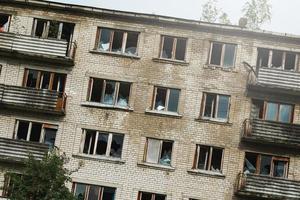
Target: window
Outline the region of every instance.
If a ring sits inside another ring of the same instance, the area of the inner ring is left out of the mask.
[[[10,15],[2,14],[0,12],[0,32],[8,32],[10,23],[10,19],[11,19]]]
[[[93,155],[100,155],[104,156],[111,157],[121,158],[123,145],[124,135],[120,134],[113,133],[103,132],[92,130],[84,130],[83,132],[81,153]]]
[[[185,60],[186,48],[187,43],[187,39],[186,38],[182,38],[167,36],[162,36],[161,39],[161,46],[160,57],[165,59],[180,60]]]
[[[154,87],[154,99],[152,107],[152,110],[162,111],[177,112],[178,112],[179,98],[180,94],[180,90],[178,89],[174,89],[159,87]]]
[[[21,177],[19,178],[24,178],[25,176],[21,174],[13,173],[6,173],[4,176],[4,183],[3,188],[0,189],[4,190],[2,192],[2,197],[7,197],[7,198],[11,197],[11,196],[16,188],[16,184],[14,182],[14,178]]]
[[[139,33],[137,32],[118,30],[103,28],[98,28],[97,33],[97,40],[95,48],[102,51],[114,52],[119,53],[133,55],[137,55],[137,49]]]
[[[24,77],[23,82],[23,86],[32,88],[41,89],[52,90],[60,92],[64,92],[66,80],[66,75],[64,74],[56,73],[52,72],[42,71],[30,69],[25,69]]]
[[[288,52],[279,50],[274,50],[262,48],[258,48],[257,66],[262,67],[268,67],[286,70],[297,70],[298,60],[298,54],[292,52]]]
[[[95,185],[91,185],[80,183],[73,183],[73,191],[76,199],[79,200],[114,200],[115,198],[115,194],[116,188],[99,186]]]
[[[223,153],[224,149],[215,147],[201,145],[197,145],[196,148],[196,152],[194,164],[193,168],[196,169],[211,171],[222,173]]]
[[[146,145],[146,149],[144,161],[148,163],[160,164],[162,165],[171,166],[171,161],[173,142],[171,141],[163,140],[147,138]]]
[[[214,65],[226,67],[233,67],[235,62],[236,46],[235,44],[228,44],[215,42],[211,42],[211,47],[209,59],[209,64]]]
[[[265,155],[256,153],[246,152],[245,156],[244,167],[244,173],[250,173],[264,175],[275,177],[287,178],[288,172],[289,159],[288,158],[278,157],[270,155]]]
[[[117,81],[100,79],[94,78],[90,78],[90,83],[89,90],[88,101],[92,102],[96,102],[104,104],[109,105],[127,108],[129,107],[129,99],[131,87],[131,83],[125,82],[121,82]]]
[[[205,93],[203,94],[202,105],[202,117],[204,118],[215,119],[226,120],[228,119],[230,103],[230,96],[225,95],[213,94],[209,93]]]
[[[55,125],[46,124],[35,122],[17,120],[16,122],[15,135],[15,139],[29,141],[43,143],[48,144],[51,148],[54,147],[55,143],[56,134],[58,127]]]
[[[138,196],[138,200],[164,200],[166,199],[166,195],[158,194],[151,193],[145,192],[139,192]]]
[[[34,19],[32,35],[38,37],[44,38],[61,39],[65,40],[69,42],[72,41],[73,33],[75,24],[50,20],[38,19]]]
[[[252,112],[251,114],[253,118],[257,118],[266,120],[282,122],[287,123],[291,123],[293,122],[293,118],[294,106],[289,104],[279,103],[253,99],[252,102]]]

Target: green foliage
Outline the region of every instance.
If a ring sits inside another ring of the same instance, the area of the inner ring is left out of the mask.
[[[227,13],[222,13],[224,14],[220,15],[219,19],[219,23],[224,24],[231,24],[231,22]]]
[[[216,22],[224,24],[231,24],[231,23],[229,19],[228,14],[224,12],[220,9],[217,6],[217,0],[208,0],[204,5],[203,3],[202,9],[202,13],[201,20],[204,21],[212,23],[216,23]]]
[[[248,0],[245,5],[242,11],[243,11],[244,16],[247,20],[247,27],[251,29],[256,30],[260,29],[261,25],[262,25],[267,22],[270,22],[271,20],[271,9],[272,7],[268,0]]]
[[[70,172],[63,167],[67,160],[65,156],[59,155],[57,151],[53,150],[50,154],[46,155],[42,161],[37,161],[31,155],[26,163],[26,165],[22,177],[12,173],[13,192],[10,198],[12,200],[75,200],[75,198],[66,186],[65,187],[66,182],[70,181]]]

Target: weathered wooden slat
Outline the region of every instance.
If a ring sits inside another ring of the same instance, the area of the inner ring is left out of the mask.
[[[68,48],[68,44],[67,41],[63,40],[47,39],[38,38],[26,35],[17,35],[13,33],[0,33],[0,48],[7,49],[7,50],[23,52],[28,53],[34,53],[38,54],[51,56],[66,57]]]
[[[241,184],[238,189],[238,194],[245,195],[243,196],[260,197],[270,198],[291,199],[299,199],[300,197],[300,181],[291,180],[287,179],[272,177],[264,176],[260,175],[248,174],[247,175],[243,174],[240,181]]]
[[[46,144],[36,143],[19,140],[10,139],[6,138],[0,138],[0,159],[7,160],[11,162],[21,162],[27,159],[30,153],[35,159],[41,160],[45,155],[48,151],[48,147]]]

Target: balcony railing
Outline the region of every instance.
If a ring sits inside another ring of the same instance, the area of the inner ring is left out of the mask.
[[[28,156],[31,155],[37,160],[41,160],[47,153],[49,148],[48,145],[39,143],[30,142],[26,141],[3,138],[0,137],[0,161],[5,162],[24,162],[24,160],[28,159]]]
[[[237,184],[237,192],[236,190],[237,195],[257,198],[276,199],[288,199],[293,200],[291,199],[300,200],[300,181],[297,181],[286,179],[260,175],[240,173],[238,177]]]
[[[300,90],[300,74],[299,72],[283,70],[278,69],[274,68],[258,67],[256,67],[256,74],[255,74],[249,78],[248,85],[266,87],[278,89]]]
[[[75,42],[74,42],[69,45],[67,41],[63,40],[51,39],[46,39],[25,35],[16,34],[14,33],[0,32],[0,52],[8,55],[17,56],[22,56],[22,58],[39,59],[42,61],[56,62],[68,65],[74,65],[74,59],[77,46]]]
[[[10,107],[19,109],[23,110],[27,110],[46,113],[60,115],[64,115],[65,113],[66,99],[67,97],[65,93],[61,93],[59,92],[41,89],[28,88],[24,87],[7,85],[0,84],[0,105],[6,107]]]
[[[263,120],[259,119],[248,119],[244,121],[244,126],[242,138],[243,141],[248,141],[258,143],[275,145],[282,146],[290,148],[300,148],[300,124],[294,124]]]

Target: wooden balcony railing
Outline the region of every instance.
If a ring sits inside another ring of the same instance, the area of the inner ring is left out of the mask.
[[[0,84],[0,105],[6,107],[10,107],[19,109],[23,110],[27,110],[47,113],[51,114],[64,115],[65,113],[66,101],[67,97],[65,93],[61,93],[59,92],[41,89],[28,88],[24,87],[7,85]]]
[[[251,197],[255,198],[278,199],[300,200],[300,181],[298,181],[287,179],[273,177],[260,175],[240,173],[237,180],[237,184],[236,195]]]
[[[40,143],[29,142],[27,141],[17,140],[5,138],[0,137],[0,161],[5,162],[24,162],[24,160],[28,159],[28,155],[32,155],[35,159],[40,160],[46,155],[49,149],[48,145]]]
[[[295,124],[285,123],[273,121],[268,121],[260,119],[248,119],[244,121],[242,139],[244,141],[248,141],[258,143],[275,145],[282,146],[290,148],[300,148],[300,124]]]
[[[23,58],[38,59],[42,59],[42,61],[48,61],[56,62],[68,65],[74,65],[74,59],[77,46],[75,42],[68,44],[68,42],[64,40],[39,38],[31,36],[12,33],[6,32],[0,32],[0,52],[4,53],[18,56],[23,55]]]

